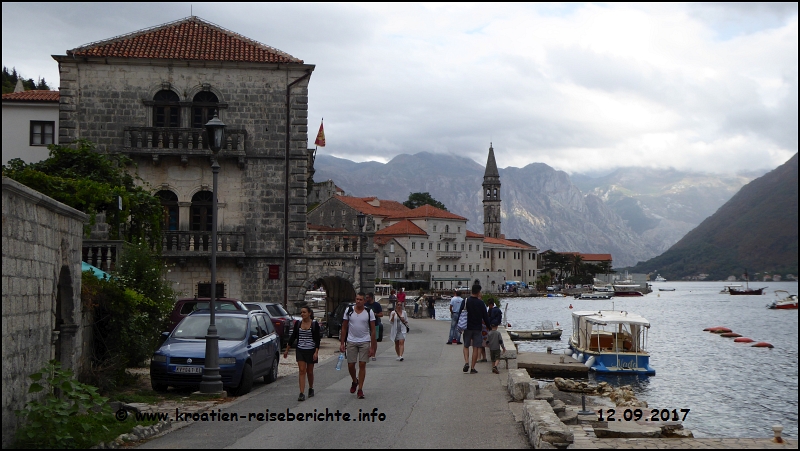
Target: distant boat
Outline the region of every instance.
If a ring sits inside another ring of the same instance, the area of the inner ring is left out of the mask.
[[[798,299],[797,295],[790,294],[785,290],[775,290],[775,295],[779,298],[769,305],[768,304],[768,308],[773,309],[798,309]]]
[[[737,284],[728,284],[730,285],[725,285],[721,291],[720,290],[720,294],[730,294],[731,289],[739,289],[743,287],[743,285]]]
[[[741,286],[738,288],[730,288],[729,293],[731,295],[762,295],[763,291],[768,287],[764,287],[756,289],[749,289],[749,277],[746,269],[745,271],[746,288],[741,288]]]
[[[659,288],[659,291],[675,291],[675,288]]]
[[[615,293],[609,292],[594,292],[592,293],[581,293],[575,296],[577,300],[578,299],[611,299]]]
[[[512,340],[526,340],[549,339],[560,339],[563,331],[562,328],[553,326],[552,321],[543,321],[537,329],[517,330],[510,328],[506,330]]]
[[[665,282],[668,280],[658,274],[655,279],[655,282]]]
[[[641,289],[641,285],[631,284],[614,284],[614,296],[621,297],[626,297],[643,296],[642,292],[636,289]]]

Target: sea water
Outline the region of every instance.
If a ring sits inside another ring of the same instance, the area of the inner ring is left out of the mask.
[[[638,398],[648,402],[649,408],[691,409],[683,424],[698,437],[772,437],[772,425],[782,424],[785,437],[798,438],[798,310],[770,310],[765,307],[776,298],[773,290],[782,289],[792,294],[798,294],[798,282],[751,282],[751,288],[767,286],[766,294],[761,296],[734,296],[719,293],[725,282],[673,282],[653,283],[654,292],[641,297],[604,300],[578,300],[571,297],[555,298],[503,298],[501,309],[508,312],[505,321],[520,329],[535,328],[543,319],[559,324],[564,330],[561,340],[520,341],[517,346],[520,351],[544,352],[549,345],[555,354],[568,348],[568,339],[572,332],[571,312],[579,310],[617,310],[639,314],[650,321],[648,344],[651,364],[657,375],[648,377],[590,375],[590,382],[606,381],[614,385],[632,385]],[[743,336],[773,344],[774,349],[756,348],[702,330],[714,326],[724,326]],[[675,292],[660,292],[657,288],[675,288]],[[447,319],[445,307],[436,314]]]

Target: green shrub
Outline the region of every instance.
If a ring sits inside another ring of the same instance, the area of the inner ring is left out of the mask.
[[[75,378],[71,370],[63,370],[59,362],[52,360],[40,371],[29,376],[33,381],[27,393],[38,393],[46,390],[47,394],[42,400],[29,402],[23,410],[17,410],[16,414],[26,420],[23,426],[16,432],[16,446],[30,448],[87,448],[97,444],[99,435],[108,430],[107,423],[115,421],[105,398],[99,395],[96,387],[78,382]]]

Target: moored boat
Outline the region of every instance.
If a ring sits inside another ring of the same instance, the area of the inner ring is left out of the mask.
[[[665,282],[668,280],[661,276],[658,273],[654,281],[657,282]]]
[[[746,287],[744,288],[738,287],[734,287],[730,288],[729,293],[731,295],[762,295],[763,291],[768,287],[764,287],[757,289],[749,289],[749,277],[746,269],[745,274]]]
[[[787,290],[775,290],[775,294],[778,298],[772,304],[768,305],[768,308],[773,309],[798,309],[798,295],[789,294]]]
[[[611,292],[593,292],[591,293],[581,293],[575,297],[578,299],[611,299],[615,294]]]
[[[562,329],[558,328],[556,329],[551,329],[547,330],[543,329],[523,330],[516,330],[510,329],[506,331],[513,340],[526,340],[549,339],[560,339],[563,331]]]
[[[646,342],[650,324],[648,320],[638,315],[622,311],[581,311],[572,313],[573,331],[569,341],[575,359],[582,362],[593,371],[601,373],[656,375],[655,371],[649,364],[650,355],[646,349]]]
[[[675,291],[675,288],[659,288],[659,291],[666,291],[664,292],[671,291]]]
[[[629,284],[614,284],[614,296],[622,297],[629,296],[627,297],[636,296],[643,296],[642,292],[637,289],[641,289],[641,285]]]
[[[739,289],[743,287],[743,285],[737,284],[729,284],[724,286],[722,290],[721,289],[720,294],[730,294],[731,289]]]

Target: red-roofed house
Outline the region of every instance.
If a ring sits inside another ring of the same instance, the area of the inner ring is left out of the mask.
[[[353,291],[355,256],[351,238],[341,231],[314,231],[338,235],[337,247],[325,241],[318,248],[349,249],[348,259],[332,261],[323,251],[311,258],[306,257],[306,187],[310,164],[307,128],[309,79],[315,67],[287,53],[193,16],[81,46],[52,57],[59,63],[60,83],[58,138],[63,145],[82,137],[96,144],[98,152],[123,153],[133,158],[137,175],[157,190],[164,209],[164,243],[162,255],[171,269],[168,277],[182,296],[209,296],[212,291],[209,265],[212,212],[212,160],[219,162],[218,211],[217,293],[247,302],[301,301],[306,290],[314,284],[308,269],[315,257],[331,264],[323,275],[347,279],[347,298]],[[217,157],[212,156],[204,126],[216,114],[225,125],[226,138]]]
[[[28,163],[32,163],[44,160],[49,156],[48,144],[58,144],[59,96],[59,91],[35,90],[2,94],[2,126],[3,130],[2,147],[2,164],[6,165],[10,159],[19,158]]]

